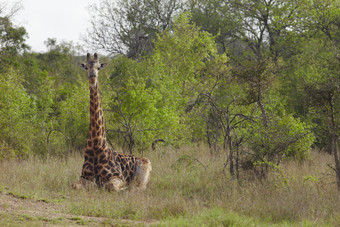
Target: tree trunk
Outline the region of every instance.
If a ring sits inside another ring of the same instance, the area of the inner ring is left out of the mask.
[[[262,93],[261,88],[259,88],[257,100],[257,103],[260,108],[261,111],[263,124],[266,130],[268,127],[268,122],[267,113],[264,106],[262,102]]]
[[[230,173],[233,179],[234,177],[234,160],[233,151],[231,135],[230,122],[230,120],[229,111],[227,110],[228,111],[226,115],[227,115],[226,124],[226,134],[225,139],[227,139],[229,151],[230,169]]]
[[[338,154],[337,137],[335,136],[333,136],[332,141],[332,151],[334,155],[335,166],[336,178],[337,186],[339,194],[340,192],[340,167]],[[339,195],[340,197],[340,194]]]
[[[330,124],[331,129],[331,133],[332,141],[331,145],[332,149],[332,152],[334,156],[335,165],[336,179],[338,191],[340,194],[340,168],[338,152],[338,147],[337,142],[338,138],[337,134],[335,118],[335,115],[334,94],[330,92],[329,97],[330,110],[331,126]]]
[[[235,165],[236,173],[236,177],[239,181],[239,146],[237,146],[236,149],[236,156]]]

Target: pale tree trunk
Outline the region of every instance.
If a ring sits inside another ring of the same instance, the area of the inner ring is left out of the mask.
[[[264,158],[271,162],[272,162],[274,158],[274,154],[270,153],[269,146],[269,140],[268,129],[269,127],[267,111],[266,110],[262,99],[262,88],[260,87],[258,92],[258,96],[257,103],[260,108],[262,117],[262,121],[264,128],[264,132],[263,130],[264,136],[264,143],[262,144],[264,148],[265,153],[263,154],[259,154],[263,157],[260,158]],[[260,173],[262,178],[266,178],[268,171],[268,164],[263,164],[265,165],[261,165],[260,169],[261,173]]]

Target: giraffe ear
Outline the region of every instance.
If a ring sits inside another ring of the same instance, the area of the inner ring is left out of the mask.
[[[87,70],[89,68],[87,68],[85,63],[79,63],[79,66],[83,69]]]
[[[108,63],[101,63],[100,69],[105,68],[107,64]]]

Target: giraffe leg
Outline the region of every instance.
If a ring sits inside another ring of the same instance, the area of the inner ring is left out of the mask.
[[[149,182],[150,178],[150,175],[152,168],[150,160],[146,158],[141,158],[137,160],[136,161],[136,178],[137,188],[142,189],[140,190],[145,190],[148,182]]]
[[[125,182],[121,179],[116,177],[114,178],[113,178],[105,184],[105,188],[109,191],[120,191],[125,189]]]
[[[72,189],[78,189],[87,188],[93,184],[94,177],[93,166],[93,165],[94,164],[86,162],[88,163],[84,163],[82,170],[82,175],[80,180],[72,184]]]

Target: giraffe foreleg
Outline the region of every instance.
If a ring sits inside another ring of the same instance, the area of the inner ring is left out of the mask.
[[[93,173],[94,169],[94,168],[92,163],[87,162],[85,163],[84,164],[82,170],[82,175],[80,180],[72,184],[72,189],[76,189],[88,188],[95,183],[93,182],[95,174]]]

